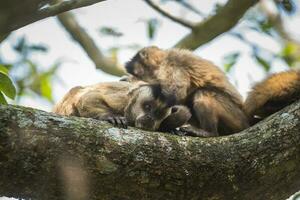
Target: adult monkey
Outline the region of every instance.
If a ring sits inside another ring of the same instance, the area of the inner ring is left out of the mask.
[[[139,82],[130,83],[125,81],[121,81],[119,82],[113,82],[101,83],[89,86],[72,88],[54,108],[52,112],[59,114],[69,116],[76,116],[93,118],[108,121],[120,127],[127,128],[127,125],[131,125],[140,128],[153,131],[157,130],[166,131],[170,131],[186,123],[191,116],[188,108],[184,106],[172,106],[167,103],[164,96],[161,92],[160,86],[157,84],[147,84]]]
[[[153,84],[157,83],[161,85],[163,94],[171,101],[175,98],[178,103],[188,105],[193,113],[190,122],[194,128],[205,130],[199,132],[198,136],[214,136],[231,134],[243,130],[249,126],[247,118],[243,110],[243,103],[241,95],[229,81],[225,74],[219,68],[209,61],[194,55],[193,53],[187,50],[177,49],[163,50],[155,46],[150,46],[142,49],[125,65],[127,72],[136,78]]]

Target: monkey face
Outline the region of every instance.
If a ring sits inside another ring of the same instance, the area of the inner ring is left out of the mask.
[[[151,83],[152,83],[156,82],[155,77],[155,73],[159,68],[159,66],[163,60],[165,56],[165,52],[157,47],[153,46],[149,46],[151,47],[146,47],[140,50],[130,61],[125,64],[126,71],[130,74],[136,77],[141,80]]]
[[[160,125],[165,118],[170,115],[171,111],[171,105],[166,102],[161,94],[161,90],[159,85],[144,85],[132,91],[132,97],[129,103],[125,109],[125,117],[130,125],[143,129],[147,130],[154,131],[159,129]]]

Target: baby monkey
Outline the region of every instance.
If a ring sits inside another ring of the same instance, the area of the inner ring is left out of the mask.
[[[120,127],[127,128],[127,124],[133,126],[143,129],[153,131],[157,130],[166,131],[170,131],[186,123],[191,116],[188,107],[178,105],[174,106],[169,105],[165,100],[164,94],[162,95],[160,86],[157,84],[147,84],[139,82],[131,83],[124,81],[120,82],[115,82],[101,83],[84,87],[76,87],[70,90],[58,104],[54,107],[53,112],[59,114],[69,116],[76,116],[93,118],[108,121]]]
[[[175,99],[177,103],[188,105],[192,113],[192,118],[190,122],[195,128],[203,129],[207,134],[201,136],[214,136],[231,134],[243,130],[249,126],[247,118],[243,110],[243,103],[241,95],[229,81],[226,76],[219,68],[209,61],[196,56],[191,52],[187,50],[177,49],[163,50],[154,46],[142,48],[126,65],[127,72],[136,78],[154,84],[160,84],[162,88],[162,92],[167,98],[167,100],[172,102]]]

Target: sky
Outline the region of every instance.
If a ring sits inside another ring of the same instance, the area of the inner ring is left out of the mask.
[[[121,45],[138,44],[141,46],[156,45],[162,48],[170,48],[190,31],[184,27],[167,19],[156,12],[141,0],[109,0],[84,8],[77,9],[73,12],[81,25],[93,38],[95,43],[103,50],[115,45]],[[7,61],[13,61],[16,57],[10,45],[16,42],[19,37],[25,36],[29,42],[46,44],[49,50],[47,53],[39,53],[33,54],[32,59],[45,68],[58,60],[64,60],[58,72],[59,77],[63,80],[63,84],[57,81],[53,81],[53,93],[55,102],[61,99],[66,92],[74,86],[94,84],[99,82],[110,81],[117,81],[119,78],[104,73],[95,69],[94,65],[77,43],[73,42],[71,38],[68,34],[61,26],[55,17],[51,17],[22,28],[14,32],[10,37],[7,42],[3,42],[0,47],[0,52]],[[240,41],[224,33],[211,42],[198,48],[194,53],[199,56],[212,61],[217,65],[222,67],[222,58],[229,53],[238,51],[241,52],[241,56],[234,68],[228,75],[230,80],[238,89],[244,97],[245,97],[251,86],[254,82],[262,79],[265,75],[261,67],[251,59],[250,48]],[[280,44],[276,41],[253,31],[248,31],[244,33],[248,39],[257,43],[273,52],[280,52]],[[174,14],[195,22],[201,20],[201,17],[193,14],[173,3],[166,3],[163,8],[170,11]],[[23,98],[19,104],[49,111],[50,111],[53,105],[44,100],[33,97],[34,98]],[[153,41],[148,41],[146,25],[142,21],[154,17],[160,20],[159,30]],[[104,26],[110,26],[115,27],[125,35],[120,38],[116,39],[100,36],[99,29]],[[217,1],[202,0],[200,4],[198,0],[192,0],[199,10],[208,15],[214,8],[216,2],[223,4],[225,0]],[[300,16],[298,12],[295,16],[288,18],[286,26],[298,39],[300,35],[300,30],[294,29],[300,25]],[[119,55],[119,61],[122,65],[137,52],[132,50],[123,50]],[[275,62],[271,71],[272,72],[282,71],[288,67],[282,62]]]

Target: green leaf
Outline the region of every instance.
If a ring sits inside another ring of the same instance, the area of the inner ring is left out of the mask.
[[[20,38],[19,37],[18,43],[13,47],[17,52],[22,53],[23,53],[23,52],[26,48],[26,40],[24,36]]]
[[[0,72],[4,73],[4,74],[8,75],[9,69],[8,71],[8,67],[7,69],[4,65],[0,64]]]
[[[52,94],[52,88],[51,83],[50,79],[51,80],[50,76],[42,76],[41,78],[40,91],[41,95],[51,102],[53,101]]]
[[[157,28],[159,24],[159,21],[157,19],[153,18],[151,20],[150,18],[147,22],[148,32],[148,38],[151,40],[153,40],[155,36]]]
[[[30,60],[26,59],[25,62],[26,63],[27,63],[30,69],[31,76],[39,74],[38,73],[38,69],[37,65]]]
[[[268,20],[264,20],[266,19],[262,20],[259,20],[258,23],[260,30],[264,33],[268,35],[271,35],[271,30],[272,32],[273,27],[272,23]]]
[[[263,67],[266,72],[270,72],[269,71],[271,67],[269,63],[264,59],[261,57],[257,55],[254,55],[255,58],[258,63]]]
[[[224,64],[224,68],[225,72],[229,72],[231,68],[235,65],[240,55],[240,53],[239,52],[235,52],[230,54],[229,54],[224,57],[223,60]]]
[[[122,33],[118,31],[117,30],[116,28],[112,27],[104,27],[100,28],[100,34],[103,36],[119,37],[123,36],[123,33]]]
[[[28,48],[31,50],[35,51],[46,52],[48,51],[47,47],[42,44],[37,44],[39,45],[35,44],[34,45],[30,45]]]
[[[7,104],[7,102],[4,96],[0,90],[0,104]]]
[[[279,0],[281,1],[276,1],[277,5],[278,3],[279,8],[280,8],[287,14],[291,15],[296,13],[297,9],[296,2],[295,2],[292,0]]]
[[[13,83],[9,77],[5,74],[1,72],[0,73],[0,91],[1,91],[8,97],[12,99],[14,99],[16,95],[16,90],[14,85],[13,84]]]

